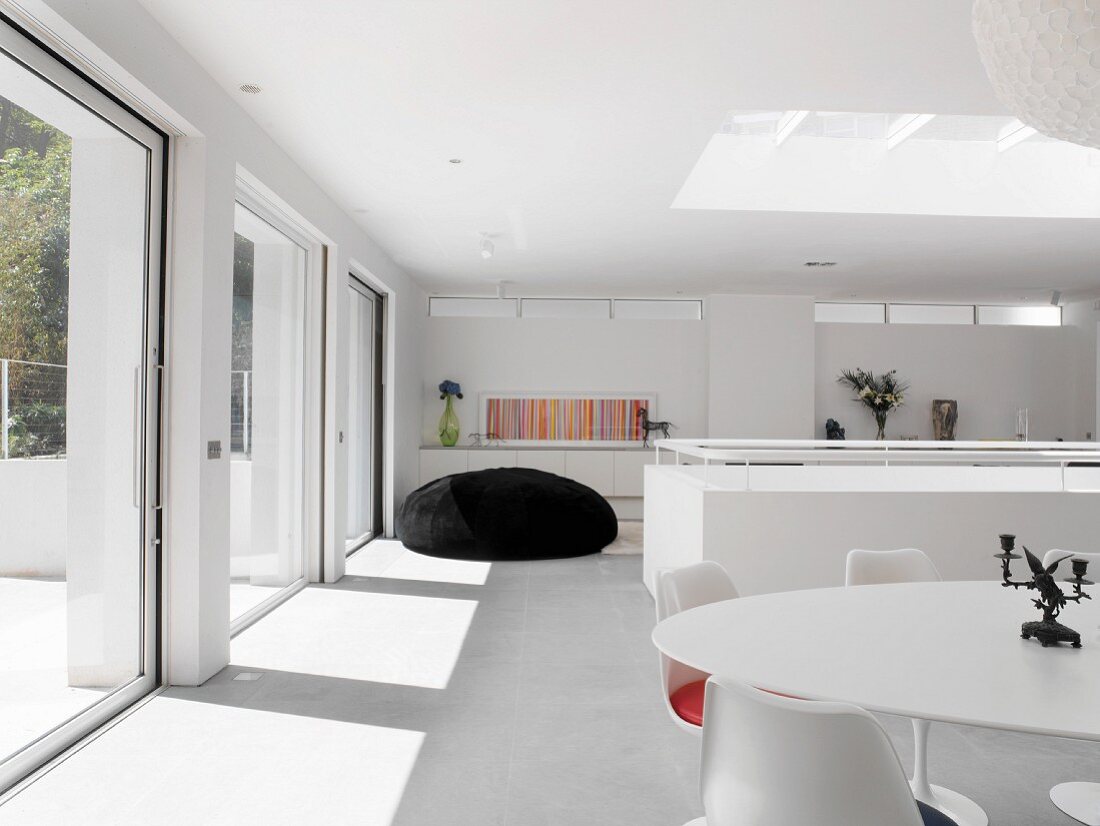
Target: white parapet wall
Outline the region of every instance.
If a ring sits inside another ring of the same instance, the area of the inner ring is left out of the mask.
[[[66,573],[67,523],[67,462],[63,459],[11,459],[0,461],[0,577],[64,577]]]
[[[742,595],[843,585],[846,552],[855,548],[879,550],[916,546],[929,554],[946,580],[999,578],[998,534],[1011,533],[1040,556],[1052,547],[1093,553],[1100,550],[1094,515],[1100,499],[1100,453],[1091,445],[958,444],[954,449],[927,443],[896,443],[889,461],[882,446],[853,444],[845,448],[822,442],[770,443],[747,447],[742,441],[737,448],[664,443],[670,450],[679,449],[679,460],[705,464],[670,464],[673,454],[663,452],[662,464],[646,468],[644,577],[652,593],[656,572],[706,559],[718,561],[728,569]]]

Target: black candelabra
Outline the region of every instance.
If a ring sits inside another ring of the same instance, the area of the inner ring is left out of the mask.
[[[1002,552],[994,556],[1002,561],[1002,587],[1022,588],[1038,591],[1039,597],[1032,600],[1035,607],[1043,611],[1043,620],[1024,622],[1021,627],[1021,636],[1026,640],[1034,636],[1044,647],[1061,642],[1068,642],[1075,648],[1081,648],[1080,634],[1057,621],[1057,617],[1068,602],[1079,602],[1083,599],[1091,599],[1090,595],[1084,592],[1083,586],[1095,584],[1086,578],[1088,560],[1079,558],[1072,559],[1073,576],[1064,580],[1073,585],[1073,595],[1067,597],[1054,579],[1054,573],[1060,563],[1074,555],[1068,553],[1046,566],[1023,545],[1023,551],[1033,575],[1030,581],[1015,581],[1011,579],[1010,562],[1022,556],[1014,553],[1015,535],[1001,534],[999,538]]]

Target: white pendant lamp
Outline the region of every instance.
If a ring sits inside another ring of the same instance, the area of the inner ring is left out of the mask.
[[[1048,136],[1100,149],[1100,0],[975,0],[973,8],[973,29],[981,59],[997,96],[1021,122]]]

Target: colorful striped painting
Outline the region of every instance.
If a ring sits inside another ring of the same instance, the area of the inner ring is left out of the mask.
[[[649,399],[613,398],[556,398],[490,397],[485,399],[486,411],[486,432],[506,441],[641,441],[644,435],[639,422],[638,410],[652,406]]]

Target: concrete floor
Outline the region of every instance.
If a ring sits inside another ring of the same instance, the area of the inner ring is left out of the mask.
[[[198,689],[173,688],[156,697],[0,808],[0,824],[229,824],[355,823],[382,826],[677,826],[702,813],[697,798],[697,739],[676,729],[666,716],[658,694],[656,656],[649,641],[654,606],[640,583],[640,557],[605,556],[537,563],[493,564],[437,561],[410,554],[393,543],[376,542],[349,560],[349,576],[334,586],[310,586],[233,640],[232,665]],[[1100,779],[1100,745],[942,725],[933,726],[930,767],[932,780],[970,795],[986,808],[995,826],[1075,823],[1048,803],[1048,786],[1065,779]],[[905,765],[912,759],[909,722],[886,718]]]

